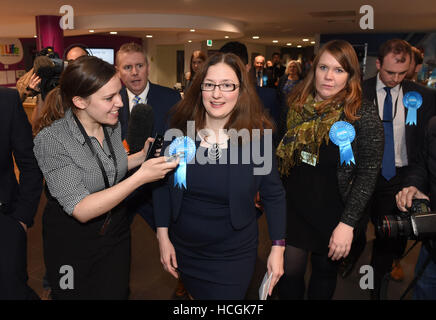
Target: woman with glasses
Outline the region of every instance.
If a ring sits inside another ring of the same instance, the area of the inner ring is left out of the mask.
[[[273,154],[271,134],[263,130],[271,128],[271,122],[265,114],[242,61],[234,54],[217,53],[208,59],[201,71],[194,80],[184,99],[175,106],[170,119],[171,127],[177,129],[185,135],[189,135],[189,121],[195,121],[195,136],[191,142],[196,156],[186,163],[185,189],[174,185],[179,178],[179,172],[169,175],[167,181],[154,191],[153,198],[155,206],[159,208],[155,214],[161,259],[164,269],[177,278],[181,278],[192,299],[244,299],[256,264],[258,237],[256,210],[254,200],[256,192],[260,191],[268,221],[270,237],[273,241],[267,264],[268,273],[272,276],[269,295],[283,272],[283,260],[285,229],[285,197]],[[264,172],[255,172],[262,166],[249,150],[260,149],[266,165],[270,168]],[[237,134],[246,132],[244,138],[238,138]],[[184,149],[186,158],[191,151]],[[173,140],[169,148],[170,154],[172,145],[178,140]]]
[[[337,274],[337,261],[347,256],[351,246],[354,228],[364,214],[364,210],[374,190],[383,154],[383,128],[375,106],[371,103],[362,99],[359,62],[352,46],[347,41],[335,40],[325,44],[320,50],[306,78],[293,89],[288,101],[287,131],[277,149],[279,160],[279,169],[282,174],[287,197],[287,233],[285,259],[285,273],[279,284],[279,294],[281,299],[303,299],[305,295],[305,276],[309,252],[312,268],[308,292],[308,299],[331,299],[335,291]]]

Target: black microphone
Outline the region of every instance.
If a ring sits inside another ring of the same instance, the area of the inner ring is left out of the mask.
[[[143,149],[145,142],[152,134],[153,129],[154,125],[154,116],[152,107],[150,105],[142,104],[138,104],[133,107],[131,112],[129,121],[128,125],[127,138],[127,142],[129,146],[131,154],[141,151]]]

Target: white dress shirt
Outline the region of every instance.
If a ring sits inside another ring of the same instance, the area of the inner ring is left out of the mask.
[[[390,89],[392,100],[393,123],[394,137],[395,163],[395,167],[402,167],[408,165],[406,142],[405,117],[406,113],[405,108],[403,104],[403,91],[400,84]],[[384,103],[386,95],[386,91],[383,88],[387,86],[381,81],[379,73],[377,77],[376,89],[380,120],[381,118],[383,121],[383,115]],[[397,110],[395,115],[395,109]]]
[[[143,92],[139,94],[140,99],[141,97],[141,102],[139,103],[147,104],[147,98],[149,90],[149,82],[147,82],[147,84]],[[136,95],[131,92],[127,87],[126,89],[128,97],[129,105],[129,112],[131,112],[134,105],[135,105],[133,101]]]

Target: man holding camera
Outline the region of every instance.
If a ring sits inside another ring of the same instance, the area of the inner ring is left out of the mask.
[[[430,201],[431,211],[436,211],[436,121],[436,117],[432,117],[429,121],[423,147],[420,154],[418,163],[412,167],[405,180],[405,186],[396,196],[397,207],[400,211],[407,212],[412,205],[412,199],[426,199]],[[432,256],[433,253],[429,252],[426,246],[422,245],[415,271],[416,275],[424,268],[422,275],[420,275],[416,283],[413,297],[416,299],[436,299],[436,265],[435,261],[436,257]],[[427,259],[430,259],[427,266],[425,266]]]
[[[383,121],[385,140],[382,168],[369,208],[373,225],[378,225],[380,217],[398,214],[395,201],[395,196],[401,189],[409,167],[417,162],[418,153],[422,146],[428,121],[435,113],[435,96],[426,88],[405,79],[410,64],[412,51],[409,43],[399,39],[392,39],[380,45],[376,66],[378,70],[376,77],[366,80],[363,84],[363,94],[366,99],[373,101],[378,109],[380,117]],[[387,239],[377,234],[374,242],[371,263],[374,269],[374,281],[375,287],[372,293],[372,299],[378,299],[383,298],[382,285],[389,277],[394,257],[399,252],[403,252],[408,239]],[[421,99],[421,103],[418,108],[411,102]]]

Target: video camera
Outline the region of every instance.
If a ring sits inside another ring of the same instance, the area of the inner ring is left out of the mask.
[[[395,215],[384,216],[376,227],[378,235],[384,238],[397,238],[406,237],[411,239],[422,240],[428,239],[436,237],[436,213],[430,212],[430,202],[425,199],[413,199],[411,208],[407,212]]]
[[[60,77],[67,63],[58,57],[60,56],[54,51],[52,47],[46,47],[37,53],[37,59],[41,57],[46,57],[50,59],[50,63],[39,68],[36,73],[41,78],[40,89],[43,101],[47,94],[59,84]]]

